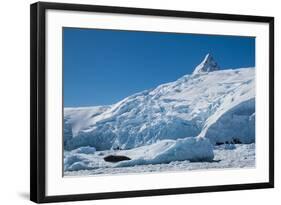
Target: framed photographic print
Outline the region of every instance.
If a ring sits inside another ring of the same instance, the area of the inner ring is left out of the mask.
[[[38,203],[49,202],[100,199],[235,190],[270,188],[274,186],[274,17],[221,14],[149,9],[39,2],[31,5],[31,164],[31,200]]]

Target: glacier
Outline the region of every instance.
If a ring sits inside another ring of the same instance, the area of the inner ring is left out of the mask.
[[[143,153],[129,161],[120,162],[117,166],[127,166],[163,163],[180,160],[199,161],[211,161],[214,157],[214,147],[218,144],[240,143],[247,144],[255,143],[255,68],[222,69],[222,71],[211,55],[207,54],[203,61],[195,68],[193,74],[188,74],[174,81],[160,85],[155,88],[143,91],[127,97],[113,105],[71,108],[64,108],[64,148],[66,153],[70,153],[82,147],[87,151],[124,150],[132,150],[138,153],[138,149],[142,150],[153,149],[158,150],[150,159]],[[93,161],[89,160],[76,159],[74,168],[69,165],[74,163],[66,163],[65,170],[72,170],[87,169]],[[169,149],[163,148],[161,143],[170,145]]]

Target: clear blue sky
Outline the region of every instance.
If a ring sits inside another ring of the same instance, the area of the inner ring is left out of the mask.
[[[64,40],[63,47],[64,91],[64,106],[69,107],[84,106],[105,105],[114,103],[130,95],[143,90],[152,88],[160,84],[173,81],[186,74],[190,74],[196,65],[200,63],[206,54],[210,53],[218,63],[222,69],[255,66],[255,38],[251,37],[241,37],[209,35],[182,34],[170,33],[148,32],[120,31],[92,29],[64,28],[63,33]]]

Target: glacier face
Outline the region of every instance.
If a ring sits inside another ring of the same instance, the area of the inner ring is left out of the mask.
[[[162,140],[174,140],[185,139],[191,137],[203,138],[209,139],[212,144],[219,143],[230,142],[234,140],[244,143],[250,143],[255,142],[255,69],[251,68],[245,68],[224,70],[220,70],[217,64],[211,56],[207,55],[203,61],[196,67],[194,72],[190,75],[186,75],[175,81],[160,85],[154,89],[146,90],[128,97],[113,105],[78,108],[64,108],[64,149],[71,150],[84,146],[89,146],[94,147],[98,150],[121,149],[131,149],[143,146],[151,145]]]

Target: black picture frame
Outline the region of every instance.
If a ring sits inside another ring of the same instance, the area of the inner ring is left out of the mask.
[[[91,5],[73,4],[57,3],[39,2],[31,5],[30,10],[30,200],[39,203],[84,200],[91,200],[117,198],[150,196],[159,195],[182,194],[204,192],[211,192],[252,189],[269,188],[274,188],[274,18],[272,17],[210,13],[150,9],[102,6]],[[46,12],[49,9],[75,11],[97,12],[108,13],[114,13],[138,15],[163,16],[202,19],[209,19],[254,22],[261,22],[269,24],[269,106],[269,176],[269,181],[261,183],[237,184],[214,186],[161,189],[155,190],[145,190],[117,192],[97,193],[66,195],[46,196],[46,165],[45,167],[46,135],[45,119],[46,113],[46,95],[45,88],[46,60],[45,58]]]

